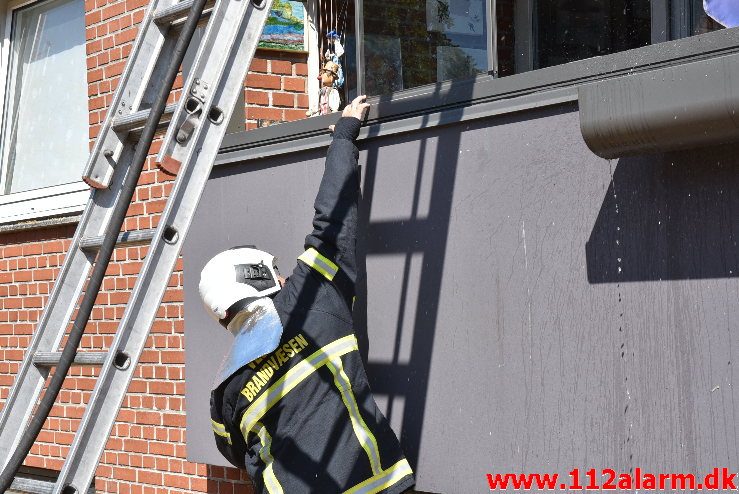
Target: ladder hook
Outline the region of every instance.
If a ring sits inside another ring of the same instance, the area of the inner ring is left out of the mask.
[[[189,98],[185,106],[188,116],[177,131],[176,141],[180,144],[186,143],[192,135],[196,126],[198,123],[203,109],[201,101],[195,98]]]

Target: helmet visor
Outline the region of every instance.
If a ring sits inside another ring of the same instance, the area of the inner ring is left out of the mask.
[[[256,359],[272,352],[278,347],[283,330],[282,324],[273,302],[270,298],[262,297],[249,304],[246,309],[248,313],[243,322],[231,330],[234,335],[234,340],[228,353],[223,360],[212,386],[215,389],[243,366]]]

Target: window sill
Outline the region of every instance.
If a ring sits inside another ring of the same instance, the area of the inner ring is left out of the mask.
[[[89,187],[80,182],[50,187],[0,196],[0,225],[6,225],[14,223],[65,215],[71,215],[82,212],[89,199]]]

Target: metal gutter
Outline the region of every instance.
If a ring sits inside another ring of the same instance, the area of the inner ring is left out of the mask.
[[[739,53],[707,60],[661,68],[649,72],[608,79],[579,87],[579,112],[582,135],[590,150],[602,158],[611,159],[629,155],[664,152],[725,144],[739,140],[739,87],[735,84],[739,79]]]
[[[496,101],[454,108],[397,120],[371,123],[360,130],[359,141],[378,137],[412,132],[426,128],[442,126],[516,112],[557,105],[576,102],[578,96],[576,88],[564,88],[534,94],[503,101]],[[326,127],[337,120],[337,115],[327,122],[325,126],[314,135],[283,140],[258,146],[226,151],[222,148],[214,165],[220,165],[264,158],[329,146],[331,139]]]

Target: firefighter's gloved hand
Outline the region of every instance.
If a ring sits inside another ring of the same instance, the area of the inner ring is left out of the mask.
[[[354,99],[351,104],[346,106],[342,113],[342,118],[338,121],[336,125],[329,126],[329,130],[334,133],[334,138],[341,138],[351,140],[355,140],[359,133],[359,129],[368,109],[370,105],[365,102],[367,95],[361,95]]]
[[[342,113],[342,117],[352,117],[357,119],[361,121],[366,114],[366,112],[370,105],[365,102],[367,97],[366,95],[360,95],[355,98],[350,104],[345,107]]]

